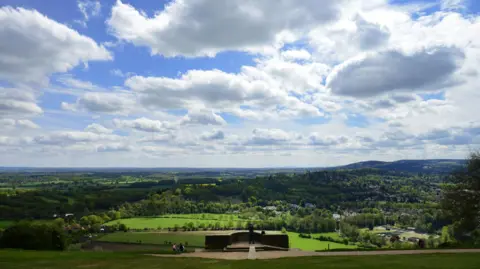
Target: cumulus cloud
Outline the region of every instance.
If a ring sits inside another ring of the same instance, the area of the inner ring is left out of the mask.
[[[219,52],[229,50],[253,50],[258,47],[267,46],[282,40],[282,36],[293,36],[289,32],[301,31],[313,25],[319,25],[333,20],[338,17],[343,0],[324,0],[320,9],[317,0],[297,1],[293,0],[279,1],[271,0],[246,2],[241,0],[221,1],[195,0],[182,1],[176,0],[165,6],[164,10],[156,13],[154,17],[150,18],[132,6],[118,0],[113,7],[111,17],[106,21],[111,33],[119,39],[127,41],[139,46],[146,46],[150,48],[152,54],[160,54],[168,57],[179,56],[213,56]]]
[[[101,9],[101,5],[99,1],[93,1],[87,0],[85,1],[78,1],[77,4],[78,7],[83,16],[85,21],[88,21],[90,17],[93,17],[101,15],[100,14]]]
[[[111,134],[100,134],[91,132],[75,131],[64,131],[62,132],[56,132],[48,134],[38,136],[34,137],[33,142],[38,144],[51,145],[68,145],[78,143],[94,142],[105,141],[117,141],[123,139],[119,136]]]
[[[284,131],[280,129],[267,129],[257,128],[252,131],[252,135],[245,144],[248,145],[264,146],[265,145],[279,145],[284,144],[293,143],[297,140],[301,139],[301,137],[295,134],[289,133]]]
[[[185,116],[181,119],[180,124],[185,125],[225,125],[227,124],[225,120],[220,116],[214,113],[213,111],[209,110],[202,109],[200,110],[193,110],[191,111]]]
[[[100,146],[96,147],[97,152],[126,152],[131,151],[134,149],[130,146],[125,144],[105,144],[101,145],[98,145]]]
[[[48,75],[57,72],[66,72],[81,63],[87,63],[88,61],[111,60],[112,56],[110,52],[90,38],[82,35],[64,25],[54,21],[34,10],[29,10],[21,8],[13,8],[8,6],[0,8],[0,40],[2,40],[2,48],[0,51],[0,78],[12,83],[25,82],[45,82]]]
[[[288,61],[304,60],[308,60],[311,58],[311,54],[306,50],[305,49],[301,49],[299,50],[290,50],[282,51],[281,55],[283,58],[284,59]]]
[[[219,130],[215,130],[211,132],[206,132],[201,135],[201,139],[205,141],[222,140],[225,138],[225,135],[223,131]]]
[[[390,32],[389,32],[388,28],[382,26],[377,24],[366,21],[362,16],[358,15],[355,21],[357,30],[351,37],[357,46],[362,50],[369,50],[374,49],[383,45],[387,42],[390,36]]]
[[[22,119],[17,120],[13,119],[0,119],[0,126],[9,127],[18,127],[22,128],[35,129],[40,128],[38,125],[31,121],[30,120]]]
[[[34,93],[29,89],[21,88],[4,88],[0,87],[0,117],[17,116],[28,116],[37,115],[43,113],[43,111],[36,103],[36,97]]]
[[[311,133],[309,137],[310,143],[311,145],[320,146],[333,146],[347,143],[349,141],[348,137],[342,136],[326,136],[316,133]]]
[[[62,102],[61,107],[66,110],[77,111],[85,111],[97,113],[103,113],[116,114],[127,115],[136,109],[136,103],[135,96],[126,93],[100,92],[88,92],[83,95],[77,99],[76,103],[70,104],[71,103]]]
[[[102,125],[95,123],[93,123],[89,125],[85,128],[85,131],[101,134],[109,134],[113,132],[113,130],[107,128]]]
[[[259,80],[250,81],[240,76],[223,72],[219,70],[190,70],[178,79],[174,79],[165,77],[145,77],[135,76],[126,80],[125,85],[140,94],[140,101],[146,105],[151,107],[172,108],[181,108],[186,107],[190,104],[198,102],[208,105],[222,105],[274,98],[279,95],[264,82]]]
[[[174,128],[174,125],[170,123],[166,122],[162,122],[157,120],[153,120],[145,118],[138,118],[140,119],[130,120],[126,120],[114,119],[113,122],[117,128],[127,128],[145,132],[164,132],[173,128]]]
[[[207,107],[230,112],[249,117],[257,117],[252,110],[262,111],[269,110],[286,117],[293,117],[306,115],[311,116],[321,116],[319,110],[312,105],[304,102],[289,94],[289,92],[302,93],[309,90],[313,91],[319,88],[323,88],[322,82],[323,76],[327,74],[328,67],[322,64],[312,63],[304,66],[299,64],[275,60],[262,62],[256,67],[244,66],[239,74],[226,73],[219,70],[190,70],[179,78],[155,77],[147,77],[135,76],[127,79],[125,85],[139,95],[139,101],[145,106],[152,109],[158,108],[163,109]],[[238,110],[241,105],[250,107],[252,112]]]
[[[327,79],[327,86],[335,94],[356,97],[369,97],[391,92],[396,91],[417,91],[436,90],[440,87],[448,85],[447,83],[451,83],[453,73],[460,68],[465,56],[462,50],[456,48],[438,47],[432,49],[419,51],[411,55],[408,55],[399,51],[392,50],[368,54],[362,57],[348,61],[336,67],[332,72]]]
[[[466,8],[466,0],[441,0],[440,5],[441,9],[444,10],[462,10]]]

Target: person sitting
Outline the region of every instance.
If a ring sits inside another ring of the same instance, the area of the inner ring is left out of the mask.
[[[172,249],[175,253],[177,251],[177,247],[175,243],[174,243],[172,247]]]
[[[185,248],[183,244],[181,242],[180,244],[179,251],[182,252],[184,252]]]

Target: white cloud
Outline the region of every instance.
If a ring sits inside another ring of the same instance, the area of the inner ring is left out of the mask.
[[[214,130],[211,132],[206,132],[201,135],[201,139],[205,141],[223,140],[225,137],[225,135],[223,131],[221,130]]]
[[[342,136],[324,136],[317,133],[313,133],[309,136],[310,142],[311,144],[317,146],[332,146],[346,143],[349,141],[348,137]]]
[[[29,88],[4,88],[0,87],[0,118],[4,117],[19,116],[29,116],[41,114],[43,111],[36,103],[36,97]]]
[[[90,132],[96,133],[99,134],[109,134],[113,132],[113,130],[107,128],[102,125],[95,123],[93,123],[89,125],[85,128],[85,131]]]
[[[248,145],[264,146],[267,145],[279,145],[284,144],[293,143],[297,140],[301,139],[301,136],[291,133],[286,132],[280,129],[269,129],[257,128],[252,131],[252,135],[245,144]]]
[[[298,50],[292,50],[282,51],[282,53],[281,54],[284,59],[288,61],[303,60],[308,60],[311,58],[311,54],[306,50],[304,49],[300,49]]]
[[[204,109],[199,109],[201,110],[195,110],[189,111],[189,113],[181,119],[180,124],[185,125],[225,125],[227,124],[225,120],[220,116],[214,113],[213,111]]]
[[[441,0],[441,5],[440,5],[442,10],[462,10],[466,8],[466,0]]]
[[[290,63],[279,60],[269,60],[271,61],[260,62],[257,67],[244,66],[239,74],[226,73],[219,70],[190,70],[179,78],[155,77],[147,77],[135,76],[126,80],[125,85],[139,95],[139,101],[145,106],[150,109],[196,108],[201,107],[212,108],[218,110],[252,118],[259,118],[265,115],[257,115],[258,111],[268,111],[282,117],[318,116],[322,116],[319,110],[312,105],[304,102],[295,97],[289,95],[289,92],[302,93],[309,90],[314,91],[323,87],[321,83],[328,70],[327,66],[320,64],[313,64],[301,65],[297,63]],[[240,109],[239,106],[247,106],[251,109]]]
[[[63,75],[59,77],[56,80],[65,86],[77,89],[88,90],[99,90],[100,88],[92,83],[88,81],[84,81],[77,79],[70,75]]]
[[[0,78],[12,83],[27,82],[45,82],[48,75],[57,72],[66,72],[81,63],[87,63],[88,61],[111,60],[112,56],[103,46],[99,46],[95,41],[88,37],[84,36],[62,24],[56,22],[34,10],[29,10],[21,8],[15,9],[7,6],[0,8],[0,40],[2,40],[2,48],[0,51]]]
[[[123,92],[90,92],[83,95],[77,99],[76,103],[70,104],[62,101],[61,107],[65,110],[78,111],[86,111],[96,113],[104,113],[126,115],[137,109],[136,104],[135,96],[131,94]]]
[[[76,20],[74,21],[85,27],[87,26],[87,22],[89,21],[91,17],[97,17],[100,15],[101,7],[101,3],[98,1],[92,1],[88,0],[82,1],[84,0],[78,0],[77,3],[78,8],[84,18],[81,20]]]
[[[389,32],[388,28],[382,26],[377,24],[366,21],[363,17],[357,15],[356,20],[355,18],[356,28],[357,28],[355,33],[351,35],[352,41],[362,50],[370,50],[385,45],[388,40],[390,36],[390,32]]]
[[[269,46],[287,37],[295,39],[292,35],[294,31],[300,31],[312,26],[330,22],[339,16],[341,5],[346,1],[338,0],[324,0],[320,9],[317,0],[297,1],[293,0],[279,1],[271,0],[246,2],[241,0],[221,1],[196,0],[180,1],[173,1],[167,5],[164,10],[156,13],[154,17],[150,18],[143,14],[132,6],[118,0],[112,9],[111,17],[106,21],[111,33],[119,39],[127,41],[139,46],[146,46],[150,48],[152,54],[160,54],[168,57],[179,56],[213,56],[219,52],[229,50],[254,50],[264,46]]]
[[[30,120],[22,119],[17,120],[13,119],[0,119],[0,126],[9,127],[18,127],[22,128],[35,129],[40,128],[38,125],[31,121]]]
[[[138,118],[140,119],[130,120],[124,120],[114,119],[114,123],[117,128],[127,128],[134,129],[139,131],[148,132],[164,132],[171,129],[176,127],[172,124],[167,122],[162,122],[157,120],[153,120],[145,118]]]
[[[422,50],[410,55],[398,51],[392,50],[370,54],[345,62],[334,69],[327,79],[327,87],[331,89],[334,94],[358,97],[369,97],[395,91],[416,91],[437,90],[447,86],[451,86],[454,81],[452,76],[461,66],[465,58],[465,54],[461,49],[444,47],[438,47],[427,50]]]
[[[97,152],[128,152],[133,150],[134,149],[130,146],[125,144],[105,144],[101,145],[98,145],[100,146],[96,147]]]
[[[51,145],[69,145],[77,143],[87,143],[105,141],[118,141],[123,139],[119,136],[111,134],[100,134],[91,132],[75,131],[63,131],[61,132],[55,132],[48,134],[38,136],[34,137],[33,141],[38,144]]]

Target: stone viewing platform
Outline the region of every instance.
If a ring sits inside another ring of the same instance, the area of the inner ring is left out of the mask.
[[[252,245],[256,251],[281,250],[289,250],[289,240],[288,235],[276,232],[267,232],[264,234],[257,232],[250,233],[249,231],[235,231],[228,234],[214,234],[205,236],[205,250],[234,251],[242,251],[249,252]],[[249,244],[251,234],[253,238],[254,244]]]

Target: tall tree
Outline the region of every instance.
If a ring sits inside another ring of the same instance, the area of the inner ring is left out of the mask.
[[[444,210],[454,223],[456,228],[456,235],[461,237],[462,236],[467,235],[480,228],[480,152],[476,152],[471,154],[467,162],[467,166],[465,170],[454,173],[449,179],[450,182],[444,186],[442,204]]]

